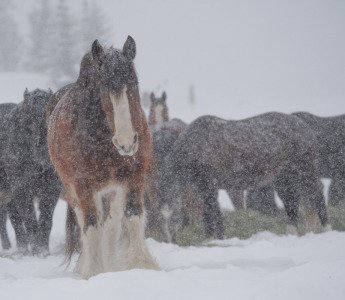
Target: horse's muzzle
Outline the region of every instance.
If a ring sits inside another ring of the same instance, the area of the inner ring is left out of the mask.
[[[119,141],[115,136],[112,138],[112,141],[114,145],[118,151],[120,155],[125,156],[133,156],[138,150],[139,143],[138,139],[138,135],[139,134],[135,133],[132,140],[132,143],[127,143],[123,141]]]

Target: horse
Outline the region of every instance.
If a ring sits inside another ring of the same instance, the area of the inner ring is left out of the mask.
[[[148,228],[162,231],[166,238],[166,242],[176,242],[176,234],[179,229],[188,225],[197,205],[198,197],[193,186],[188,186],[180,187],[179,181],[170,182],[174,179],[170,174],[169,168],[171,165],[167,158],[173,144],[181,133],[187,128],[187,124],[178,118],[169,119],[168,108],[166,101],[167,97],[165,90],[160,98],[156,98],[153,92],[151,95],[151,101],[149,117],[149,123],[153,138],[153,149],[154,157],[149,178],[149,185],[147,188],[147,195],[145,204],[148,212]],[[169,194],[169,199],[164,195]]]
[[[332,117],[321,117],[305,112],[298,112],[294,114],[305,122],[315,133],[317,139],[320,161],[321,176],[325,178],[331,178],[331,184],[329,190],[329,204],[335,205],[344,200],[345,188],[345,115],[341,115]]]
[[[160,124],[162,124],[165,122],[169,121],[169,117],[168,108],[166,102],[167,96],[165,90],[160,97],[161,98],[157,98],[153,92],[150,95],[151,102],[150,106],[149,119],[149,126],[153,131],[156,127],[159,128]]]
[[[320,176],[324,178],[330,178],[331,182],[328,195],[328,203],[331,205],[336,205],[344,200],[345,188],[345,115],[341,115],[332,117],[321,117],[305,112],[297,112],[292,114],[303,120],[316,135],[318,152],[320,161]],[[272,184],[261,189],[248,192],[247,199],[247,206],[262,210],[262,207],[267,207],[268,210],[276,210],[276,206],[274,201],[273,188]],[[269,193],[263,194],[264,190],[265,188]]]
[[[47,145],[47,127],[45,115],[45,109],[53,92],[37,89],[31,92],[26,89],[23,96],[23,101],[14,107],[5,115],[1,138],[5,144],[1,150],[1,156],[3,171],[7,182],[2,191],[10,200],[6,207],[16,234],[17,246],[20,252],[27,253],[30,249],[33,254],[38,253],[44,255],[49,255],[49,236],[51,231],[53,214],[61,189],[60,181],[50,161]],[[37,220],[33,200],[39,200],[39,217]],[[2,219],[1,223],[6,222]]]
[[[188,190],[182,188],[177,180],[175,180],[171,173],[171,163],[167,158],[175,142],[181,133],[187,128],[187,124],[181,120],[176,118],[164,122],[152,132],[153,140],[153,154],[156,173],[151,174],[150,182],[154,187],[155,194],[153,200],[145,202],[148,209],[148,227],[157,229],[163,232],[166,238],[167,242],[176,242],[176,234],[179,229],[188,222],[188,208],[193,195],[186,195]]]
[[[5,171],[4,166],[4,162],[2,154],[6,145],[6,121],[5,116],[17,105],[13,103],[5,103],[0,105],[0,235],[2,247],[3,249],[8,250],[11,246],[11,244],[8,236],[6,227],[7,215],[7,205],[10,201],[10,189],[8,180]]]
[[[133,61],[136,54],[136,43],[129,35],[121,50],[112,47],[105,49],[96,39],[92,44],[91,51],[85,54],[81,62],[78,80],[54,94],[56,104],[50,115],[48,124],[48,146],[51,159],[62,182],[66,200],[75,213],[79,234],[68,238],[69,242],[80,238],[81,251],[75,270],[81,277],[86,279],[103,272],[126,270],[136,268],[158,269],[158,265],[150,254],[144,239],[145,218],[144,199],[144,191],[147,169],[152,157],[152,139],[145,116],[140,104],[138,81]],[[67,246],[70,258],[75,249]]]
[[[203,219],[206,238],[214,237],[220,239],[224,238],[224,227],[221,213],[217,199],[217,189],[226,189],[235,204],[243,203],[243,191],[260,187],[272,182],[285,205],[285,209],[288,217],[287,232],[296,231],[298,216],[298,208],[301,201],[308,209],[308,229],[315,230],[315,214],[319,217],[324,230],[330,230],[329,223],[322,191],[322,184],[319,179],[319,164],[316,146],[316,136],[299,117],[272,112],[239,121],[226,120],[212,116],[203,116],[193,121],[174,143],[170,159],[173,163],[171,171],[182,184],[191,183],[196,185],[203,200]]]

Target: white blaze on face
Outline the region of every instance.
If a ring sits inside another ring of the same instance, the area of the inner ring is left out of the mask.
[[[137,134],[134,129],[132,123],[128,97],[127,96],[127,87],[125,87],[121,93],[120,97],[113,95],[115,94],[110,93],[110,98],[113,106],[113,110],[115,130],[115,134],[112,139],[112,141],[115,146],[120,154],[123,155],[131,156],[135,154],[138,148],[138,139],[136,138]]]
[[[158,104],[155,108],[156,123],[159,124],[159,123],[163,123],[163,114],[164,106],[162,104]]]

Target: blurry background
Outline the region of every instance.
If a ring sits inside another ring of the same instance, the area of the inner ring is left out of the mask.
[[[201,0],[197,1],[187,0],[162,1],[158,0],[104,0],[100,1],[86,0],[67,1],[63,0],[0,0],[0,102],[20,102],[25,88],[57,88],[76,79],[81,58],[96,37],[106,44],[121,48],[128,34],[132,35],[137,43],[136,63],[142,95],[152,91],[159,93],[166,89],[171,117],[180,117],[187,122],[202,114],[213,114],[227,118],[237,119],[272,110],[286,112],[305,110],[325,116],[345,113],[345,1],[341,0]]]

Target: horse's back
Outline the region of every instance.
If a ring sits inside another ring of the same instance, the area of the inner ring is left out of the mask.
[[[50,101],[45,110],[47,122],[49,122],[49,118],[54,110],[56,106],[60,100],[73,86],[73,84],[69,84],[65,86],[52,95]]]
[[[7,119],[8,114],[16,107],[16,104],[12,103],[3,103],[5,104],[0,104],[0,145],[0,149],[2,149],[5,145],[5,139],[7,132],[8,128],[7,127],[8,124]]]
[[[257,151],[261,149],[264,151],[268,150],[273,151],[279,144],[283,148],[293,143],[300,142],[301,144],[308,143],[308,140],[313,139],[313,134],[306,125],[306,124],[297,117],[280,113],[272,112],[237,121],[230,121],[213,116],[204,116],[200,117],[191,123],[186,130],[181,136],[181,140],[180,145],[184,144],[188,141],[191,147],[200,147],[205,148],[205,143],[207,149],[214,151],[221,150],[226,145],[230,147],[228,150],[235,149],[244,151],[254,149]]]
[[[1,121],[3,117],[9,113],[12,109],[16,107],[16,104],[14,103],[4,103],[0,104],[0,115]]]
[[[288,165],[297,165],[302,162],[309,160],[313,163],[316,157],[315,144],[315,138],[312,132],[303,121],[294,116],[273,112],[238,121],[229,121],[213,116],[203,116],[191,123],[174,144],[172,154],[176,173],[183,172],[187,177],[202,170],[215,176],[221,181],[235,181],[245,177],[255,180],[262,177],[267,177]]]

